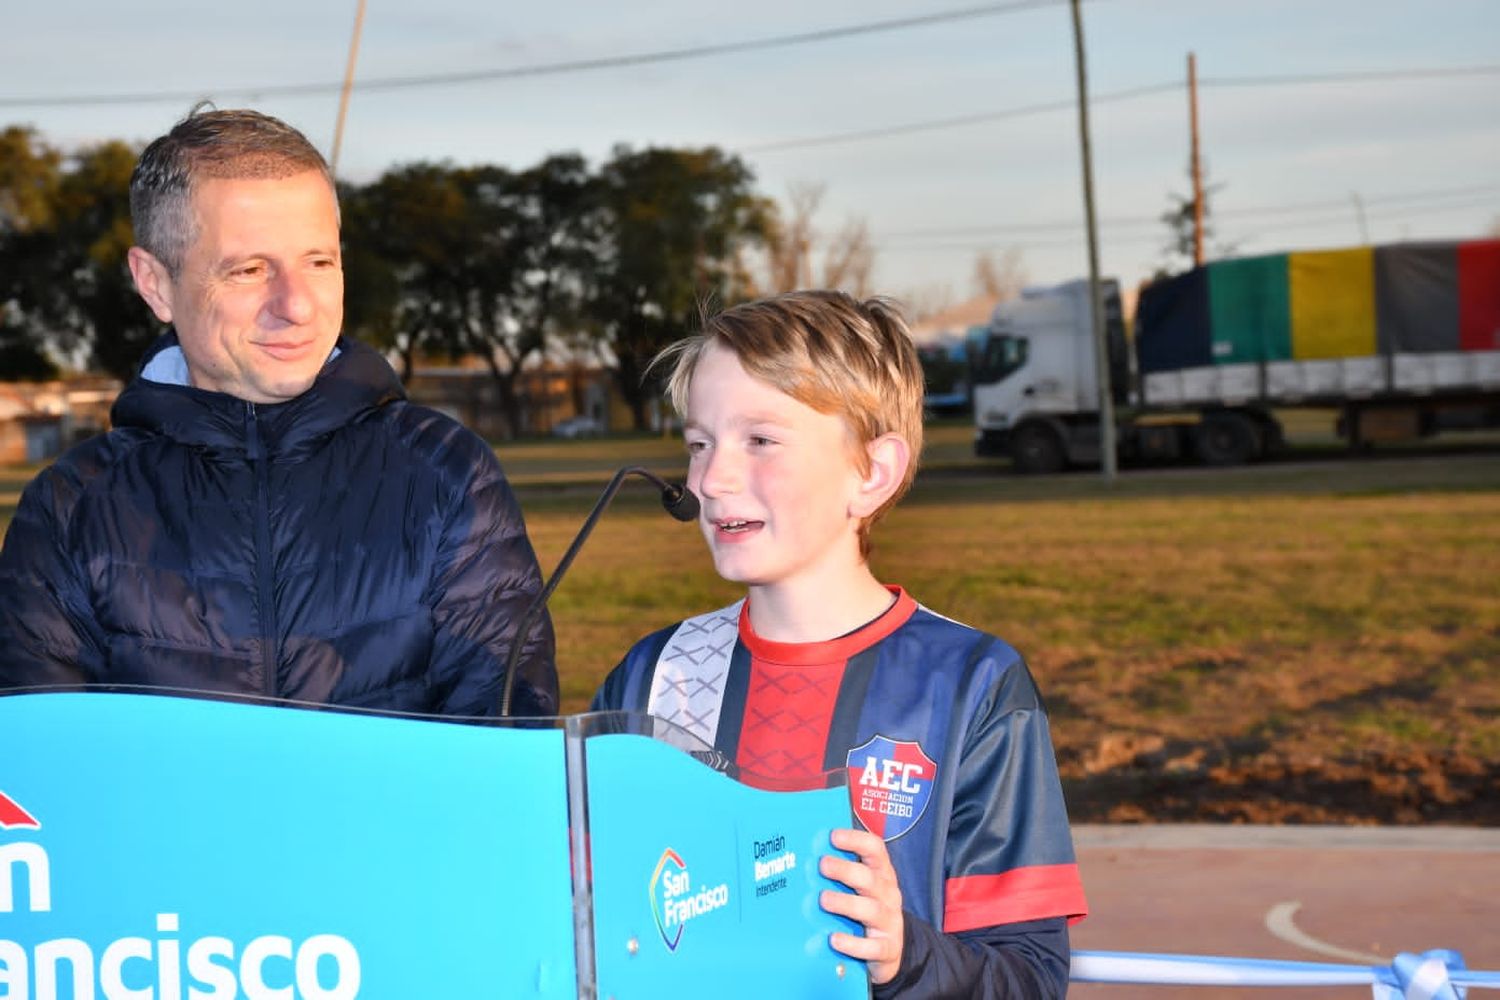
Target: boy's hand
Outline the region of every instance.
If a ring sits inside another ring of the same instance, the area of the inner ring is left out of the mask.
[[[834,854],[820,858],[819,869],[824,876],[847,885],[851,892],[823,891],[819,903],[828,912],[847,917],[863,925],[865,929],[864,937],[842,932],[832,933],[830,943],[834,949],[848,956],[866,961],[871,982],[878,985],[892,980],[900,966],[904,932],[901,891],[885,843],[880,837],[863,830],[842,829],[831,832],[833,847],[858,855],[857,862]]]

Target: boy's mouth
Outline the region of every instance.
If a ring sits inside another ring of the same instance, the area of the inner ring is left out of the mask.
[[[740,534],[761,526],[762,522],[735,518],[736,519],[723,519],[714,521],[717,530],[728,534]]]

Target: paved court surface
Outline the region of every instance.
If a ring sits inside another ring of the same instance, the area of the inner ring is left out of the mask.
[[[1074,838],[1092,915],[1072,929],[1074,949],[1208,954],[1320,962],[1385,963],[1397,952],[1445,948],[1460,950],[1470,968],[1500,971],[1500,829],[1222,826],[1190,825],[1074,827]],[[1076,983],[1069,996],[1083,1000],[1228,997],[1261,1000],[1370,997],[1367,987],[1267,988],[1175,987]],[[1470,991],[1471,1000],[1500,995],[1496,990]]]

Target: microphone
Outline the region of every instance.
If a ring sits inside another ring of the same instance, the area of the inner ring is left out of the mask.
[[[626,476],[635,475],[647,479],[660,489],[662,507],[677,520],[687,523],[696,520],[700,509],[699,499],[683,485],[673,484],[640,466],[628,466],[618,470],[610,480],[579,531],[541,591],[528,607],[515,634],[515,640],[508,655],[499,704],[499,717],[510,717],[514,680],[521,653],[534,622],[599,519],[603,511],[622,486]]]

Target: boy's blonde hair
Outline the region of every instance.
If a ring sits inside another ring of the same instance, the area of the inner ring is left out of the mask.
[[[911,457],[901,483],[886,503],[864,520],[859,529],[861,554],[869,556],[869,530],[910,488],[922,447],[924,377],[910,332],[895,303],[880,297],[860,301],[842,291],[795,291],[735,306],[705,319],[702,332],[669,346],[653,362],[653,366],[670,365],[666,388],[676,411],[686,418],[689,391],[696,365],[709,345],[717,342],[733,352],[746,372],[819,412],[841,416],[849,432],[851,453],[860,472],[867,475],[870,465],[866,445],[886,433],[896,433],[908,443]]]

